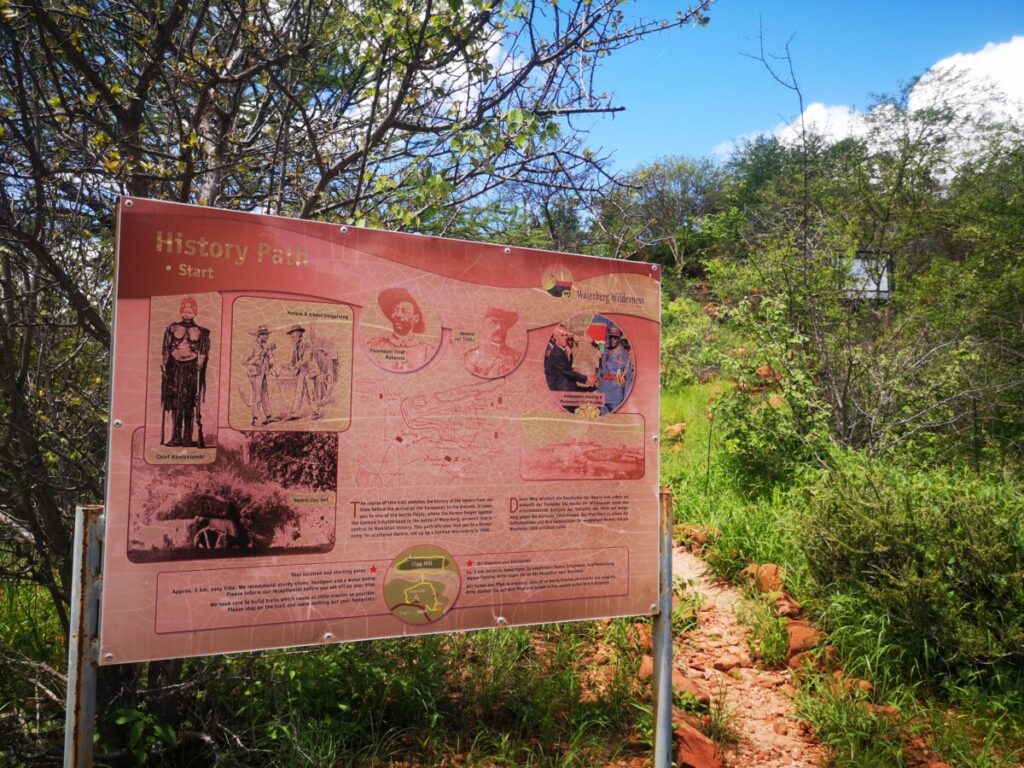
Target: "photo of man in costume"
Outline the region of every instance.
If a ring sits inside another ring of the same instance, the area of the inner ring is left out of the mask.
[[[368,350],[376,363],[388,370],[399,372],[415,370],[424,366],[432,357],[436,349],[436,344],[431,344],[422,336],[426,331],[426,325],[419,304],[405,288],[397,287],[384,290],[378,295],[378,304],[385,318],[389,321],[392,330],[389,334],[370,338],[367,343]]]
[[[519,317],[517,312],[491,307],[485,311],[482,325],[478,333],[476,345],[466,351],[462,358],[463,364],[473,374],[488,378],[497,378],[508,374],[518,365],[523,353],[507,344],[508,330],[518,322]]]
[[[278,376],[275,360],[276,343],[270,340],[270,331],[267,325],[261,324],[254,333],[255,338],[242,363],[246,369],[251,386],[251,426],[266,425],[273,420],[269,390],[269,376]],[[261,410],[263,415],[262,421],[259,419]]]
[[[298,324],[293,324],[287,332],[293,343],[293,348],[289,368],[295,377],[295,389],[288,419],[297,420],[302,417],[303,403],[308,403],[312,413],[312,420],[320,419],[317,380],[321,372],[315,357],[313,344],[304,338],[305,328]]]
[[[604,397],[603,413],[609,413],[617,409],[622,403],[632,387],[634,367],[630,351],[621,329],[616,326],[609,326],[605,346],[601,356],[597,371],[597,389]]]
[[[202,421],[202,404],[205,398],[206,382],[206,367],[210,349],[210,330],[194,322],[199,309],[196,300],[190,296],[182,299],[179,308],[181,319],[168,325],[163,338],[161,370],[161,444],[174,447],[206,447]],[[166,434],[166,415],[170,410],[172,427],[169,440]]]
[[[550,338],[545,351],[544,366],[545,377],[550,390],[557,392],[571,392],[584,391],[595,386],[597,381],[595,376],[581,373],[573,369],[573,348],[575,344],[575,337],[572,331],[561,323],[555,330]]]

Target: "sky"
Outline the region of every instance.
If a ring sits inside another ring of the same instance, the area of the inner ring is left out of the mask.
[[[766,53],[778,55],[788,46],[808,114],[831,118],[830,128],[842,132],[881,95],[898,93],[902,86],[941,62],[983,72],[1024,104],[1024,0],[888,0],[720,0],[710,9],[710,25],[662,33],[616,53],[604,64],[596,86],[613,94],[625,111],[593,122],[588,143],[611,153],[613,169],[625,171],[669,155],[712,156],[722,159],[737,142],[762,132],[781,132],[800,115],[796,94],[775,83],[761,63],[745,56],[759,51],[759,29],[763,29]],[[661,0],[634,0],[625,9],[634,16],[672,16],[682,5]]]

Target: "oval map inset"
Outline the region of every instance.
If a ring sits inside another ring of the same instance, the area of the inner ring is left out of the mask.
[[[407,549],[397,556],[390,565],[384,579],[384,598],[389,609],[396,617],[409,624],[420,625],[432,623],[447,613],[455,603],[461,588],[461,575],[452,556],[436,546],[418,545]]]

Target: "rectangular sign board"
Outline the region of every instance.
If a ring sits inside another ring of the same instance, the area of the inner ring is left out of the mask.
[[[103,664],[502,626],[653,613],[658,595],[658,450],[660,270],[653,265],[387,232],[123,197],[118,206],[116,297],[100,657]]]

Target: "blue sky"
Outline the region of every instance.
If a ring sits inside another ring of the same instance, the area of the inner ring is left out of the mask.
[[[874,0],[720,0],[710,10],[711,22],[706,28],[689,28],[655,36],[614,54],[606,63],[596,86],[613,94],[626,111],[594,122],[588,144],[614,151],[613,166],[622,171],[670,154],[705,156],[724,143],[792,121],[800,113],[795,95],[775,83],[760,64],[742,54],[757,52],[759,20],[764,29],[767,53],[780,53],[788,42],[805,102],[865,109],[876,94],[895,93],[903,84],[949,56],[980,51],[989,43],[1006,43],[1015,35],[1024,35],[1024,0],[891,0],[885,3]],[[664,0],[637,0],[626,7],[628,13],[641,16],[672,15],[681,6]],[[1001,76],[1020,84],[1024,79],[1023,57],[1019,67],[1000,67]]]

